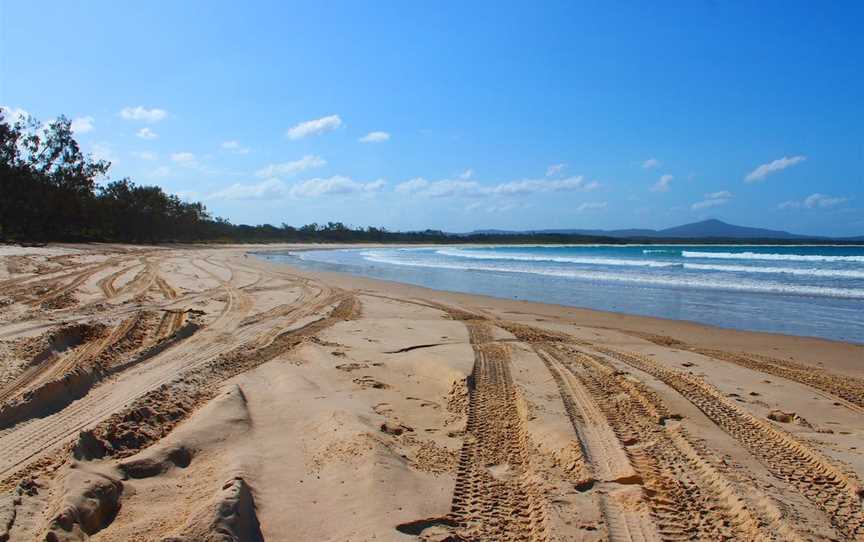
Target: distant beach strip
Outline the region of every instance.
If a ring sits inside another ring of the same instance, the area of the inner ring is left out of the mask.
[[[715,245],[659,246],[631,245],[627,246],[486,246],[318,250],[260,254],[267,259],[313,268],[339,271],[440,289],[699,322],[731,328],[811,336],[864,343],[864,246],[719,246]]]

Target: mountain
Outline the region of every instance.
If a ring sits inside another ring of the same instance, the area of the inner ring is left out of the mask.
[[[704,239],[709,238],[732,239],[774,239],[779,240],[802,239],[826,239],[822,237],[799,235],[784,231],[740,226],[731,224],[715,219],[701,221],[660,230],[646,229],[630,229],[610,230],[588,229],[554,229],[530,231],[526,232],[498,230],[480,230],[470,233],[485,234],[505,234],[516,235],[530,233],[543,234],[588,235],[621,238],[684,239]]]
[[[739,226],[730,224],[714,219],[703,221],[661,230],[657,233],[662,237],[683,238],[704,238],[709,237],[745,239],[759,238],[764,239],[805,239],[811,236],[798,235],[783,231]]]

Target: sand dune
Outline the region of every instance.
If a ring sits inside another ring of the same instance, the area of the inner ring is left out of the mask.
[[[243,540],[529,540],[864,540],[864,348],[854,344],[717,329],[693,324],[450,293],[329,273],[310,273],[248,257],[248,247],[156,248],[82,245],[0,250],[0,540]]]

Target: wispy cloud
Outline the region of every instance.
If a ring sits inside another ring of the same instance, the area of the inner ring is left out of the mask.
[[[158,155],[156,153],[149,151],[132,151],[132,156],[139,159],[149,161],[154,161],[158,159]]]
[[[704,199],[702,201],[696,202],[691,205],[691,210],[701,210],[726,204],[733,198],[733,194],[728,191],[717,191],[719,192],[708,193],[704,195]]]
[[[189,152],[177,152],[171,154],[170,158],[172,162],[182,165],[192,165],[197,163],[196,157],[193,153]]]
[[[256,176],[264,178],[284,176],[291,176],[306,170],[323,167],[327,165],[327,161],[317,155],[307,155],[298,160],[275,164],[270,164],[256,172]]]
[[[653,169],[658,167],[661,166],[661,162],[655,158],[650,158],[641,163],[641,167],[645,169]]]
[[[158,134],[154,132],[148,127],[144,127],[136,132],[136,136],[142,139],[147,140],[153,140],[158,138]]]
[[[467,180],[471,179],[474,175],[474,170],[470,168],[468,168],[458,175],[459,178],[463,180]]]
[[[78,134],[82,134],[90,132],[95,128],[95,119],[91,116],[85,116],[76,118],[71,121],[71,128],[74,133]]]
[[[779,204],[778,208],[783,210],[796,209],[826,209],[838,206],[848,201],[848,198],[842,197],[830,196],[818,193],[815,193],[799,201],[795,200],[787,201]]]
[[[507,202],[499,204],[486,205],[480,202],[474,202],[465,207],[465,211],[472,212],[482,211],[488,213],[503,213],[524,207],[514,202]]]
[[[305,198],[318,197],[328,195],[339,195],[359,193],[371,194],[382,190],[386,183],[383,179],[365,183],[355,181],[348,177],[340,176],[339,175],[328,178],[320,178],[310,179],[291,186],[289,190],[289,195],[296,198]]]
[[[586,202],[577,206],[576,211],[578,213],[589,211],[605,210],[608,206],[607,202]]]
[[[665,192],[669,190],[671,182],[674,178],[672,175],[666,174],[661,176],[659,180],[651,187],[651,191],[658,192]]]
[[[589,191],[597,188],[601,185],[596,181],[586,183],[582,176],[559,179],[529,179],[489,185],[482,185],[475,181],[468,180],[463,175],[458,179],[446,179],[432,182],[422,178],[417,178],[406,181],[396,186],[396,192],[406,194],[415,194],[422,197],[437,198],[451,197],[518,196],[547,192],[572,191],[578,190]]]
[[[230,140],[222,143],[220,146],[222,149],[230,152],[236,154],[248,154],[250,151],[250,149],[241,145],[239,141],[234,140]]]
[[[558,164],[554,164],[547,167],[546,173],[546,177],[552,177],[561,174],[567,166],[563,162]]]
[[[302,122],[294,126],[287,130],[286,134],[289,139],[296,140],[312,135],[318,135],[335,130],[342,126],[342,121],[339,115],[330,115],[318,119]]]
[[[161,121],[167,116],[167,112],[163,109],[155,108],[148,109],[141,106],[134,107],[126,107],[121,110],[119,114],[123,119],[130,120],[141,121],[149,123],[155,123]]]
[[[378,143],[388,141],[391,137],[388,132],[380,131],[373,131],[358,139],[360,143]]]
[[[751,172],[745,177],[745,181],[750,183],[764,180],[767,176],[795,165],[806,160],[806,156],[801,155],[790,157],[784,157],[759,166]]]
[[[367,182],[359,182],[348,177],[336,175],[328,178],[315,178],[302,181],[292,185],[288,185],[276,178],[269,178],[257,183],[236,183],[212,194],[206,199],[237,200],[278,200],[288,198],[313,198],[327,196],[362,194],[370,195],[381,191],[387,183],[383,179]]]
[[[242,183],[236,183],[210,195],[207,199],[216,200],[246,200],[281,199],[285,196],[287,188],[283,182],[277,179],[267,179],[257,183],[244,184]]]

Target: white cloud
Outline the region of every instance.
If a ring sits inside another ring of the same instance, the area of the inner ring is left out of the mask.
[[[211,194],[207,199],[236,200],[250,200],[273,199],[280,199],[284,197],[287,189],[284,183],[277,179],[267,179],[258,183],[248,184],[237,183]]]
[[[465,212],[471,212],[482,211],[488,213],[502,213],[523,207],[525,207],[514,202],[505,202],[500,204],[486,205],[481,202],[473,202],[465,207]]]
[[[144,127],[136,132],[136,136],[142,139],[148,140],[152,140],[158,138],[158,134],[157,134],[147,127]]]
[[[363,183],[355,181],[347,177],[337,175],[329,178],[316,178],[303,181],[290,187],[289,191],[289,195],[296,198],[309,197],[317,197],[327,195],[340,195],[356,193],[372,193],[380,191],[386,183],[382,178],[368,183]]]
[[[650,158],[646,160],[641,164],[641,168],[647,169],[651,169],[659,167],[661,164],[661,162],[655,158]]]
[[[173,153],[170,156],[171,161],[183,165],[187,165],[194,164],[197,162],[194,154],[190,152],[179,152]]]
[[[71,128],[73,132],[77,134],[81,134],[89,132],[93,130],[94,128],[95,119],[91,116],[85,116],[76,118],[71,121]]]
[[[569,190],[586,189],[582,175],[563,179],[551,180],[544,179],[540,180],[530,180],[513,181],[493,186],[494,187],[484,189],[485,192],[495,195],[521,195],[544,192],[571,191]],[[597,185],[595,183],[591,183],[594,189]]]
[[[235,154],[248,154],[250,151],[250,149],[241,145],[237,140],[233,140],[223,142],[220,146],[223,150],[226,150]]]
[[[660,192],[667,192],[670,188],[670,184],[674,177],[668,174],[666,174],[661,176],[657,183],[652,186],[651,191]]]
[[[158,159],[158,155],[156,153],[149,151],[133,151],[131,154],[136,158],[143,160],[149,161],[153,161]]]
[[[728,191],[720,191],[706,194],[705,193],[703,201],[696,202],[691,205],[691,210],[701,210],[726,204],[733,198],[733,194]]]
[[[472,178],[474,174],[474,170],[470,168],[468,168],[460,174],[457,176],[462,180],[468,180]]]
[[[120,111],[120,115],[123,119],[130,120],[141,121],[149,123],[155,123],[161,121],[167,116],[167,111],[157,108],[148,109],[141,106],[135,107],[126,107]]]
[[[364,136],[359,139],[359,142],[364,143],[378,143],[383,142],[389,140],[391,136],[388,132],[378,131],[373,131]]]
[[[547,167],[546,173],[546,177],[550,177],[555,176],[561,174],[563,170],[567,167],[566,164],[561,163],[559,164],[554,164]]]
[[[264,178],[275,177],[282,175],[288,176],[293,175],[306,170],[326,166],[327,162],[319,156],[311,155],[307,155],[298,160],[279,164],[269,164],[264,168],[256,172],[256,176]]]
[[[580,213],[585,211],[592,210],[602,210],[606,209],[608,205],[607,202],[588,202],[580,204],[576,209],[576,212]]]
[[[427,180],[417,177],[419,178],[414,178],[396,185],[395,190],[397,193],[408,194],[413,194],[419,192],[424,189],[430,184]]]
[[[431,182],[421,178],[412,179],[396,186],[396,192],[406,194],[416,194],[420,196],[433,198],[498,196],[502,197],[517,196],[539,193],[578,190],[589,191],[601,186],[596,180],[586,184],[581,176],[562,179],[528,179],[485,186],[475,181],[470,181],[464,174],[458,179],[447,179]]]
[[[237,183],[211,194],[208,199],[239,200],[280,200],[288,197],[295,198],[311,198],[332,195],[363,194],[371,194],[381,191],[387,182],[381,179],[365,183],[356,181],[348,177],[338,175],[328,178],[315,178],[303,181],[289,186],[280,180],[275,178],[266,179],[260,182],[247,184]]]
[[[319,135],[336,129],[342,126],[342,121],[339,115],[332,115],[313,120],[302,122],[289,129],[286,133],[287,137],[293,140],[301,139],[310,135]]]
[[[18,122],[27,120],[30,116],[29,112],[21,108],[13,108],[6,106],[0,106],[0,109],[12,124],[14,124]]]
[[[779,204],[778,208],[783,210],[792,209],[826,209],[835,207],[849,200],[845,197],[838,197],[830,196],[818,193],[814,193],[801,201],[790,200]]]
[[[480,187],[479,183],[473,181],[457,180],[451,180],[447,179],[428,183],[427,187],[420,192],[420,195],[432,198],[441,198],[457,196],[466,196],[478,193]]]
[[[757,182],[763,180],[769,175],[795,165],[807,159],[806,156],[798,156],[788,157],[784,157],[765,164],[760,165],[745,177],[745,182]]]

